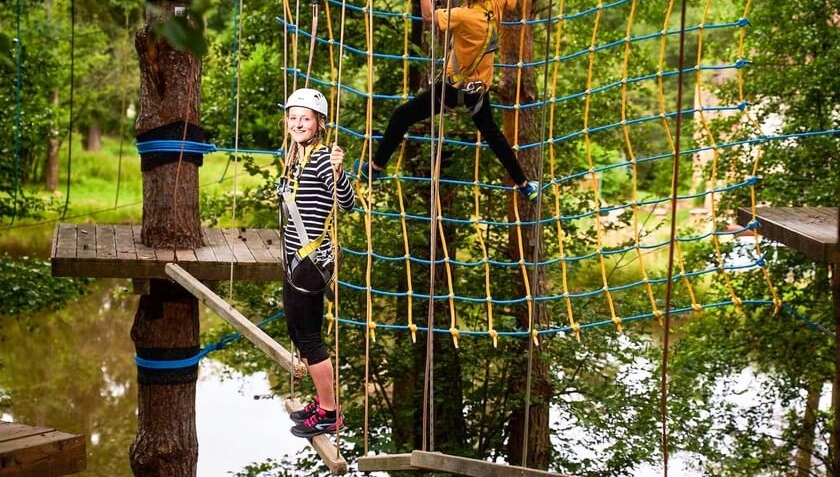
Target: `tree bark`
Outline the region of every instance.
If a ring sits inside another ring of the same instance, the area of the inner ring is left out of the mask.
[[[543,342],[530,349],[528,339],[521,339],[515,345],[517,355],[524,357],[518,363],[519,371],[511,374],[511,388],[521,399],[521,404],[512,410],[509,421],[508,457],[512,465],[526,465],[532,468],[547,469],[550,460],[549,451],[549,407],[551,395],[551,384],[548,365],[542,357]],[[531,103],[537,100],[536,76],[533,68],[526,68],[519,79],[515,69],[506,68],[502,70],[496,91],[503,104]],[[514,64],[533,60],[533,34],[529,25],[500,28],[501,63]],[[512,145],[539,141],[539,107],[525,110],[508,110],[503,113],[504,121],[503,131]],[[522,242],[521,247],[525,261],[532,262],[543,256],[543,230],[537,226],[528,226],[521,229]],[[529,180],[540,179],[541,148],[532,148],[518,152],[518,159]],[[533,18],[533,5],[531,0],[521,0],[515,12],[506,13],[504,20],[517,22],[523,15],[527,18]],[[528,203],[517,195],[519,219],[524,222],[537,222],[537,207]],[[520,238],[517,229],[511,228],[509,232],[509,256],[515,261],[520,259]],[[545,305],[533,303],[533,325],[535,329],[546,323]],[[522,306],[517,312],[517,319],[521,328],[527,330],[530,324],[528,306]],[[544,274],[540,271],[530,284],[531,294],[536,296],[542,287]],[[512,223],[516,219],[512,201],[509,207],[509,219]],[[524,278],[519,273],[520,289],[525,296]],[[530,370],[530,386],[528,382],[529,372],[528,357],[530,350],[532,355]],[[530,282],[535,277],[529,268],[527,277]],[[529,390],[528,413],[526,417],[526,395]],[[527,456],[525,442],[526,418],[527,422]]]
[[[197,471],[198,449],[195,413],[196,366],[169,370],[138,367],[138,425],[136,438],[129,449],[132,472],[138,477],[195,476]],[[152,2],[161,16],[156,19],[151,10],[146,10],[146,24],[136,33],[135,44],[140,64],[141,85],[138,116],[135,128],[137,134],[175,123],[199,125],[201,60],[188,53],[174,50],[164,39],[153,35],[152,24],[172,16],[175,8],[185,4],[166,1]],[[198,205],[198,165],[188,161],[177,160],[143,169],[143,201],[142,242],[149,247],[193,248],[202,244]],[[182,359],[195,356],[199,349],[198,301],[178,285],[168,280],[152,280],[148,293],[141,297],[131,333],[139,357],[161,361]]]
[[[84,147],[86,151],[91,151],[96,152],[101,150],[101,139],[102,133],[100,124],[98,122],[94,122],[88,126],[85,136],[84,141]]]
[[[807,477],[811,475],[811,467],[814,445],[817,415],[822,388],[822,382],[817,382],[808,386],[806,404],[804,412],[801,435],[798,441],[797,450],[797,454],[795,459],[797,472],[795,477]]]
[[[181,121],[196,125],[200,125],[200,92],[201,60],[188,53],[174,50],[164,39],[156,37],[152,31],[152,14],[147,12],[145,25],[136,34],[135,45],[140,61],[140,106],[135,130],[139,133]],[[198,166],[192,162],[179,160],[143,172],[143,211],[142,242],[149,247],[193,248],[201,245],[200,222],[198,207]],[[170,16],[178,3],[163,1],[155,4]]]

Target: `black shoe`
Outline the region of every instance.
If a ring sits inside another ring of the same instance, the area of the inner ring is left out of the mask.
[[[334,433],[343,427],[344,416],[336,410],[335,417],[327,417],[327,412],[319,407],[316,413],[313,414],[302,423],[294,426],[291,429],[292,434],[298,437],[311,438],[324,433]]]
[[[317,395],[314,400],[308,404],[301,410],[291,412],[289,415],[290,418],[294,423],[299,424],[303,423],[309,417],[317,412],[319,405],[319,399]]]

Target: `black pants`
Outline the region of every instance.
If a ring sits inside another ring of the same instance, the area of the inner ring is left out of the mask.
[[[445,98],[442,92],[443,82],[438,82],[433,85],[436,89],[434,109],[432,112],[431,95],[431,89],[424,90],[413,99],[401,105],[395,110],[390,119],[382,140],[372,162],[383,168],[399,145],[410,126],[441,112],[441,100],[443,96],[447,107],[453,108],[457,107],[458,91],[454,86],[446,84]],[[487,96],[478,110],[472,117],[474,123],[491,149],[517,185],[524,183],[527,179],[512,149],[501,131],[494,121],[489,101]],[[468,95],[464,96],[464,104],[468,109],[472,109],[480,98],[478,94]]]
[[[292,341],[299,350],[302,357],[306,360],[310,366],[329,359],[328,351],[323,341],[321,334],[324,312],[324,293],[307,294],[296,289],[290,284],[284,273],[283,303],[288,332]]]

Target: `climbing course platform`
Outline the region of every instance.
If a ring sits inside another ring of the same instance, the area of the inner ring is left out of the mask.
[[[86,442],[84,436],[67,433],[50,428],[30,426],[18,423],[0,421],[0,476],[31,477],[55,477],[77,473],[86,469]]]
[[[282,271],[279,265],[280,247],[280,236],[276,229],[224,229],[202,228],[204,246],[193,249],[153,249],[143,245],[140,238],[141,225],[113,225],[60,223],[55,228],[51,256],[52,271],[54,276],[105,278],[159,279],[168,278],[165,272],[165,264],[175,262],[194,277],[201,280],[230,280],[232,267],[236,280],[282,281]]]
[[[758,232],[770,240],[776,241],[801,252],[816,261],[828,263],[837,263],[838,223],[838,209],[834,207],[755,207],[755,218],[758,222]],[[741,207],[738,211],[737,223],[746,226],[753,220],[753,213],[750,207]]]

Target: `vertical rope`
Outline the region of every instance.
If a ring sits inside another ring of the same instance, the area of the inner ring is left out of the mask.
[[[639,173],[637,160],[634,147],[630,137],[627,112],[629,102],[628,95],[628,85],[627,81],[628,76],[630,52],[632,44],[631,39],[633,22],[638,1],[633,0],[625,34],[624,57],[622,67],[621,98],[621,118],[622,132],[631,168],[631,176],[632,186],[631,190],[632,204],[632,218],[634,242],[634,250],[645,287],[646,293],[655,317],[661,322],[662,313],[659,309],[647,271],[641,246],[641,227],[638,219],[642,213],[639,203],[638,189]]]
[[[15,54],[16,60],[15,93],[16,97],[15,102],[15,123],[14,168],[13,189],[12,212],[10,221],[8,228],[13,226],[17,214],[18,192],[20,188],[20,156],[22,101],[21,87],[22,79],[21,55],[22,50],[21,27],[21,0],[17,0],[16,5],[16,36],[14,40],[16,50]]]
[[[523,443],[522,466],[527,467],[528,462],[530,415],[530,411],[534,349],[538,342],[538,336],[535,326],[534,315],[537,311],[533,307],[529,307],[529,330],[531,339],[528,340],[528,354],[527,363],[523,434]],[[550,20],[553,9],[553,0],[549,0],[547,14],[548,21],[546,27],[545,58],[543,74],[542,98],[539,152],[538,176],[541,185],[543,176],[543,162],[548,111],[547,102],[549,64],[548,60],[551,46],[552,24]],[[540,290],[539,271],[542,231],[541,215],[542,205],[542,187],[540,187],[535,213],[536,217],[536,222],[534,226],[533,245],[533,265],[530,281],[533,286],[533,292],[531,296],[539,296]],[[524,38],[525,22],[522,27]],[[520,58],[520,66],[524,59]]]
[[[344,46],[344,38],[346,14],[346,0],[342,0],[342,4],[340,20],[340,31],[338,47],[338,71],[335,83],[336,87],[334,114],[334,129],[335,133],[334,142],[338,143],[340,129],[341,95],[341,87]],[[332,226],[331,230],[334,260],[334,277],[332,283],[334,291],[334,312],[336,318],[340,317],[339,295],[340,247],[338,239],[338,213],[332,215]],[[335,360],[334,377],[334,396],[337,413],[341,414],[340,371],[340,337],[339,328],[340,324],[338,319],[330,320],[330,325],[334,325]],[[329,5],[328,2],[325,6],[330,43],[329,47],[331,66],[335,56],[333,50],[333,36],[331,22],[329,15]],[[337,202],[337,180],[338,176],[334,170],[333,208]],[[339,457],[340,451],[341,434],[340,430],[336,430],[336,458]]]
[[[129,25],[129,11],[126,7],[125,12],[125,39],[123,45],[121,69],[121,79],[120,81],[122,94],[121,102],[119,132],[120,136],[119,142],[118,163],[117,180],[114,205],[114,210],[118,207],[121,179],[121,174],[123,159],[123,150],[125,130],[126,106],[127,100],[126,95],[127,60],[130,42]]]
[[[558,240],[557,244],[560,261],[563,299],[566,305],[566,311],[570,327],[579,341],[580,338],[580,327],[574,318],[574,311],[569,292],[568,275],[568,267],[564,242],[565,232],[560,218],[562,214],[560,186],[558,182],[553,180],[552,187],[554,201],[552,206],[553,216],[559,218],[555,220]],[[557,94],[557,86],[560,76],[560,61],[555,61],[553,70],[551,92],[552,103],[551,101],[549,128],[549,137],[554,137],[555,98]],[[558,31],[555,44],[554,57],[559,59],[563,35],[565,0],[561,0],[558,15]],[[551,140],[549,145],[550,177],[558,177],[557,163],[555,153],[555,141]]]
[[[665,309],[663,331],[663,356],[660,394],[662,421],[663,476],[667,477],[669,456],[668,441],[668,371],[671,299],[674,258],[676,247],[676,228],[680,166],[680,146],[682,119],[683,80],[685,38],[685,25],[687,4],[686,0],[682,0],[680,16],[679,53],[678,65],[676,109],[676,136],[674,144],[674,153],[671,192],[671,219],[668,273],[666,284]]]
[[[231,123],[230,125],[232,132],[237,128],[236,115],[238,97],[237,94],[239,85],[238,84],[239,78],[237,74],[239,70],[239,64],[240,57],[239,53],[240,27],[240,3],[234,0],[233,2],[233,40],[231,54],[231,87],[230,91],[231,99]],[[222,182],[226,176],[231,160],[229,156],[218,182]],[[232,142],[236,142],[237,138],[235,136]]]
[[[365,367],[364,408],[364,454],[367,455],[369,448],[369,395],[368,391],[370,380],[370,341],[374,336],[375,324],[372,318],[372,226],[372,215],[371,206],[372,200],[371,173],[368,174],[367,202],[364,206],[365,214],[365,230],[367,242],[365,279],[366,289]],[[372,138],[373,82],[373,5],[372,0],[366,0],[365,16],[367,68],[367,91],[365,132],[366,136],[366,144],[370,145],[367,151],[369,165],[372,160]]]
[[[236,39],[235,64],[235,98],[234,105],[235,109],[234,120],[233,171],[233,190],[232,213],[232,223],[235,229],[236,225],[238,180],[239,144],[240,107],[241,101],[241,48],[240,44],[242,36],[242,24],[241,20],[235,23],[238,25],[234,35]],[[233,302],[234,261],[234,257],[231,253],[230,268],[229,302]],[[243,0],[239,0],[238,7],[240,15],[243,9]]]
[[[65,217],[68,209],[70,196],[71,172],[72,159],[73,139],[74,94],[75,90],[74,85],[75,53],[75,0],[71,0],[71,34],[70,57],[71,61],[70,72],[70,89],[69,108],[70,112],[68,126],[68,147],[66,181],[65,203],[61,215],[62,221]]]

